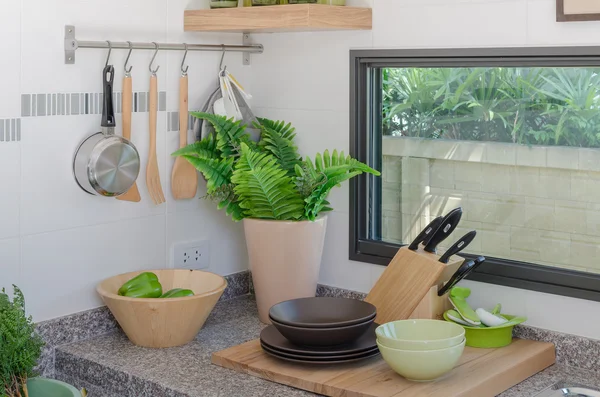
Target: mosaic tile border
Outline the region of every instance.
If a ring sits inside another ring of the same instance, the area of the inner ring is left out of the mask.
[[[179,130],[179,113],[180,112],[177,111],[173,112],[167,112],[167,132],[178,132]],[[190,114],[188,117],[188,130],[192,130],[195,120],[195,118]]]
[[[65,116],[66,115],[78,115],[101,114],[103,93],[43,93],[41,94],[21,94],[21,117]],[[133,92],[133,112],[148,112],[149,108],[149,92]],[[122,107],[122,92],[115,92],[113,98],[115,113],[121,113]],[[166,105],[167,95],[166,91],[160,91],[158,95],[158,111],[166,111]]]
[[[11,142],[19,142],[21,139],[21,118],[13,118],[11,119],[0,119],[0,143]]]

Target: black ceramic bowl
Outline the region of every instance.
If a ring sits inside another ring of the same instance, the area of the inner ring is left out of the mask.
[[[292,326],[280,323],[271,319],[273,324],[282,335],[292,343],[299,346],[334,346],[352,343],[368,331],[374,321],[374,318],[362,323],[342,327],[328,328],[308,328]]]
[[[376,315],[376,310],[375,306],[367,302],[346,298],[316,297],[314,298],[304,298],[286,301],[277,304],[271,307],[269,314],[271,320],[280,324],[296,327],[305,328],[337,328],[366,323],[371,323],[374,319]]]

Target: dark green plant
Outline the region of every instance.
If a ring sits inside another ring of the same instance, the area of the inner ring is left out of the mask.
[[[493,67],[489,68],[391,68],[382,70],[383,92],[383,110],[382,131],[384,135],[518,143],[530,145],[553,145],[583,147],[600,147],[600,68],[547,68],[533,67],[519,68]]]
[[[18,287],[14,286],[14,298],[12,303],[3,288],[0,294],[0,388],[0,394],[4,397],[28,397],[27,385],[27,379],[35,375],[34,369],[40,356],[44,343],[41,338],[35,331],[35,326],[31,317],[26,315],[24,296]]]
[[[358,161],[335,150],[331,153],[327,150],[322,154],[316,154],[314,163],[310,158],[302,159],[294,142],[295,129],[288,123],[260,118],[255,127],[261,129],[261,140],[255,143],[245,131],[246,126],[225,117],[202,113],[192,113],[195,117],[203,119],[211,123],[215,130],[214,134],[175,152],[173,156],[182,156],[192,164],[207,180],[207,198],[216,200],[219,209],[225,209],[235,222],[245,218],[300,221],[305,220],[314,221],[320,214],[331,210],[327,197],[332,189],[343,182],[363,173],[368,173],[379,176],[379,172]]]

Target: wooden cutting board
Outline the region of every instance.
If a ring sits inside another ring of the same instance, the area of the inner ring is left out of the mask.
[[[343,397],[487,397],[495,396],[555,363],[555,349],[554,344],[527,340],[515,339],[511,345],[496,349],[479,349],[467,347],[458,366],[442,379],[426,383],[411,382],[398,375],[390,369],[380,356],[356,363],[330,366],[294,364],[271,357],[261,349],[259,339],[212,354],[212,362],[217,365],[274,382],[328,396]]]

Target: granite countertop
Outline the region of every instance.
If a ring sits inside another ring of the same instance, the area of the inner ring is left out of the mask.
[[[167,349],[151,349],[134,346],[121,331],[113,332],[90,340],[57,347],[55,354],[55,377],[79,387],[87,387],[90,397],[204,397],[307,396],[314,396],[314,394],[291,388],[219,367],[211,364],[211,353],[257,338],[264,325],[259,322],[254,301],[251,297],[243,297],[218,304],[195,341],[185,346]],[[529,397],[560,381],[584,384],[593,387],[600,387],[600,374],[561,365],[555,365],[501,394],[502,397]]]

